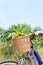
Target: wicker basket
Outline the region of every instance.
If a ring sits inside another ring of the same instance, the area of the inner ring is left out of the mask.
[[[21,36],[19,37],[13,38],[13,41],[16,47],[19,52],[28,52],[30,49],[30,37],[28,36]]]

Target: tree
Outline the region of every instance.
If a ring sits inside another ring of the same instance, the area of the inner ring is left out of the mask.
[[[40,27],[36,27],[32,30],[35,32],[38,31],[42,31],[42,28]]]

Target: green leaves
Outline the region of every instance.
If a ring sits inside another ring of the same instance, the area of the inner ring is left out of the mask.
[[[16,32],[16,30],[20,31],[21,33],[23,31],[25,36],[26,33],[27,35],[31,32],[31,28],[30,25],[29,25],[25,23],[23,24],[19,24],[13,25],[0,36],[0,41],[4,42],[5,43],[11,43],[12,36],[11,38],[11,36],[9,37],[10,34],[14,32]]]
[[[24,32],[29,34],[30,31],[31,33],[31,29],[30,25],[23,23],[25,24],[22,24],[12,25],[9,29],[10,34],[11,32],[15,32],[17,30],[21,32],[21,31],[25,31]]]
[[[34,42],[34,48],[41,47],[43,47],[43,37],[38,37],[40,38],[37,38],[33,40]]]
[[[21,33],[23,30],[24,34],[23,33],[24,37],[26,34],[29,35],[29,33],[32,33],[30,32],[34,33],[38,30],[42,30],[42,28],[40,27],[36,27],[32,30],[34,31],[32,32],[31,26],[25,23],[21,24],[12,25],[11,28],[10,26],[8,30],[4,30],[3,28],[0,28],[0,40],[3,44],[3,42],[8,44],[11,43],[12,43],[12,36],[9,34],[13,34],[11,33],[16,32],[16,30],[20,31]],[[35,47],[42,46],[43,46],[43,37],[41,37],[39,38],[34,40],[35,44]],[[9,35],[10,35],[10,36],[9,37]]]

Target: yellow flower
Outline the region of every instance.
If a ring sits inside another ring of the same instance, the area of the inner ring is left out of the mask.
[[[23,36],[24,34],[24,32],[23,31],[19,31],[17,29],[15,33],[12,33],[12,38],[18,37],[19,36]]]

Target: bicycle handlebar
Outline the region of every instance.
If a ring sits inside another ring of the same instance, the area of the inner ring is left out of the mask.
[[[34,39],[39,37],[42,36],[43,36],[43,33],[39,33],[38,35],[34,34],[30,35],[30,39]]]

